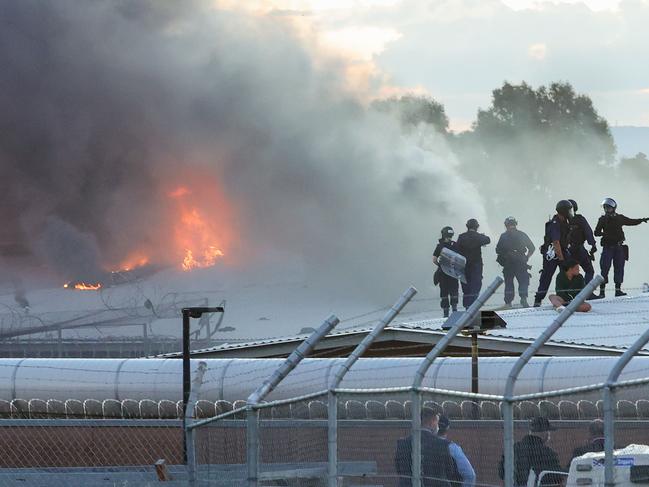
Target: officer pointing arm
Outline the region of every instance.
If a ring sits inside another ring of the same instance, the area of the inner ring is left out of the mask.
[[[605,214],[600,217],[595,230],[595,236],[601,236],[601,242],[602,252],[600,259],[601,275],[605,278],[605,283],[600,286],[600,297],[605,297],[605,284],[608,283],[608,277],[611,266],[613,266],[614,270],[615,296],[625,296],[626,294],[621,288],[624,278],[624,273],[625,261],[628,260],[628,246],[624,244],[625,236],[622,226],[634,226],[649,221],[649,218],[645,218],[633,219],[617,213],[617,202],[611,198],[606,198],[602,203]]]

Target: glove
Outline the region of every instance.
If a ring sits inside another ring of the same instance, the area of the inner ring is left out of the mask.
[[[646,223],[647,222],[649,221],[649,218],[643,218],[642,221]]]

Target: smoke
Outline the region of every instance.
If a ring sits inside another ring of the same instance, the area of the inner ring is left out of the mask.
[[[339,60],[320,58],[307,50],[280,18],[248,16],[216,9],[208,2],[65,0],[46,2],[28,0],[0,3],[0,164],[6,176],[0,182],[0,206],[13,239],[30,248],[38,259],[65,278],[91,279],[135,249],[163,247],[170,237],[165,193],[171,185],[184,183],[192,174],[210,174],[234,209],[234,220],[222,221],[217,208],[209,218],[236,227],[236,240],[230,248],[231,263],[252,268],[266,253],[280,252],[304,263],[310,281],[345,290],[351,289],[384,299],[412,283],[425,287],[430,279],[430,255],[439,230],[449,219],[484,218],[483,204],[473,185],[458,175],[457,164],[439,136],[424,129],[403,135],[397,121],[367,110],[345,87],[344,67]]]
[[[98,265],[101,261],[100,252],[95,237],[90,234],[84,234],[71,225],[54,216],[50,216],[46,220],[41,234],[37,237],[34,252],[45,261],[51,263],[55,271],[68,280],[78,279],[81,275],[85,281],[94,283],[101,281],[105,274]]]

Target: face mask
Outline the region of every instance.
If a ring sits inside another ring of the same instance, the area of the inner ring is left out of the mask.
[[[439,427],[436,425],[431,427],[431,431],[432,431],[434,435],[437,435],[439,431]]]

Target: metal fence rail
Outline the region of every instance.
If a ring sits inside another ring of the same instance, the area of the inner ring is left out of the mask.
[[[345,361],[314,361],[315,366],[300,362],[339,321],[333,315],[263,382],[251,384],[256,392],[222,410],[212,403],[209,415],[199,414],[202,367],[198,369],[185,417],[140,419],[106,419],[84,416],[55,419],[33,416],[23,419],[18,405],[5,415],[14,419],[0,419],[0,486],[7,485],[41,485],[49,473],[52,485],[99,485],[102,478],[115,484],[152,485],[165,477],[169,485],[218,486],[302,485],[324,487],[368,486],[401,487],[547,486],[565,483],[570,463],[584,451],[599,450],[591,460],[592,486],[612,487],[626,480],[619,473],[619,448],[635,443],[646,443],[649,436],[649,372],[629,365],[633,375],[621,376],[627,365],[649,342],[649,331],[644,332],[619,358],[604,381],[601,374],[590,384],[530,392],[519,388],[530,379],[528,360],[560,329],[601,280],[598,275],[561,314],[557,314],[515,364],[502,372],[509,378],[502,394],[471,393],[471,381],[466,368],[458,369],[456,379],[466,380],[466,388],[427,387],[441,383],[432,380],[438,369],[434,367],[455,336],[472,321],[503,280],[497,278],[420,362],[417,370],[395,367],[375,372],[400,378],[403,387],[377,387],[354,379],[354,373],[363,368],[361,357],[415,295],[414,288],[407,289]],[[431,410],[444,417],[437,437],[432,430],[441,425],[421,424],[423,410]],[[431,460],[431,451],[440,463],[448,454],[456,468],[445,470]],[[460,451],[471,467],[458,461]],[[310,367],[318,367],[318,382]],[[290,386],[282,379],[291,374]],[[567,485],[586,485],[583,481]]]

